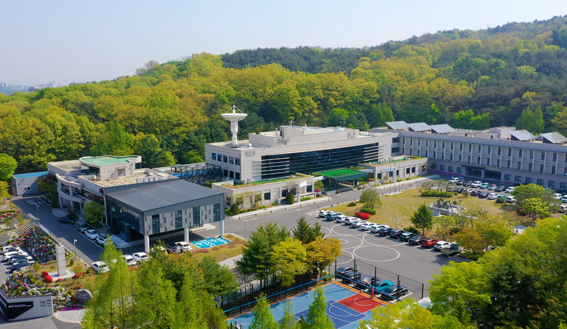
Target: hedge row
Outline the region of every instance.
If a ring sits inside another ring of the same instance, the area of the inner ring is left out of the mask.
[[[361,212],[366,213],[373,215],[377,214],[375,209],[368,208],[364,208],[364,206],[361,210]]]
[[[363,212],[356,212],[355,215],[357,217],[365,220],[369,219],[370,215],[370,214]]]
[[[421,194],[421,196],[426,197],[451,197],[455,194],[453,192],[435,191],[422,191]]]

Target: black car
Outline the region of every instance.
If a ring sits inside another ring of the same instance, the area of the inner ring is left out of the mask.
[[[503,192],[505,191],[507,187],[505,186],[499,185],[501,186],[497,186],[494,191],[497,192]]]
[[[346,272],[348,271],[352,271],[355,270],[351,267],[345,266],[344,266],[337,268],[336,272],[335,273],[335,274],[342,275]]]
[[[477,195],[478,198],[485,198],[487,197],[489,193],[487,192],[479,192]]]
[[[409,239],[409,241],[408,241],[410,245],[420,245],[422,240],[426,239],[426,237],[416,235]]]
[[[349,284],[359,280],[362,274],[357,271],[351,270],[349,271],[347,271],[340,276],[340,279],[341,277],[343,283]]]
[[[465,181],[463,180],[457,180],[456,183],[456,185],[461,185],[462,186],[463,185]]]
[[[30,264],[26,262],[22,262],[24,263],[20,263],[13,266],[8,269],[9,272],[12,273],[19,270],[30,266]]]
[[[472,181],[464,181],[463,184],[463,186],[470,187],[472,183]]]
[[[470,192],[470,196],[477,196],[480,192],[481,191],[473,190]]]
[[[407,231],[403,231],[401,235],[398,238],[403,241],[409,241],[414,235],[415,237],[415,233]]]
[[[75,224],[76,220],[77,219],[73,219],[66,216],[58,218],[58,222],[60,223],[71,224]]]
[[[393,229],[389,227],[384,227],[378,230],[378,234],[381,236],[388,236],[390,232]]]
[[[390,238],[398,239],[403,233],[404,231],[400,229],[392,229],[389,233]]]
[[[464,187],[457,187],[454,191],[458,193],[462,193],[464,191]]]
[[[370,289],[372,282],[376,281],[376,278],[372,276],[364,274],[361,274],[359,279],[355,281],[357,288],[362,289]]]
[[[407,294],[409,292],[407,288],[403,286],[390,286],[381,291],[381,298],[387,300],[392,300],[400,297]]]

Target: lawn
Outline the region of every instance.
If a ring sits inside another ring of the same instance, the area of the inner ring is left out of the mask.
[[[205,249],[209,251],[208,253],[204,253],[200,252],[193,255],[193,259],[199,260],[203,259],[207,255],[214,257],[217,261],[221,261],[241,254],[242,252],[242,248],[247,242],[243,239],[235,236],[231,234],[227,234],[223,236],[226,239],[232,241],[227,244]],[[194,249],[200,249],[193,245]]]
[[[421,197],[418,189],[412,189],[394,195],[381,197],[382,207],[377,210],[377,214],[370,217],[369,221],[375,222],[398,228],[402,225],[407,226],[411,225],[410,218],[420,204],[425,203],[429,204],[438,200],[438,197]],[[487,200],[469,196],[458,195],[444,200],[457,201],[460,206],[464,206],[467,209],[480,209],[488,211],[489,215],[496,216],[506,214],[515,215],[516,206],[508,204],[496,204],[495,201]],[[354,216],[354,213],[360,211],[363,204],[357,202],[355,206],[351,206],[347,203],[331,207],[323,208],[326,210],[331,210],[339,212],[349,216]]]

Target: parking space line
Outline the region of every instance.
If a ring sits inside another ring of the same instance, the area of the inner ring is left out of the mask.
[[[100,244],[96,243],[95,239],[91,239],[87,237],[81,232],[75,228],[74,229],[75,231],[79,233],[80,233],[80,235],[95,245],[101,249],[104,249],[104,247],[99,245]]]

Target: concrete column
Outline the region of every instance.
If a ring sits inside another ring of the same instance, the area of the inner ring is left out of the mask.
[[[185,227],[184,230],[184,242],[189,243],[190,241],[190,232],[189,227]]]
[[[149,235],[147,234],[145,235],[144,236],[144,242],[145,252],[148,253],[150,252],[150,242]]]
[[[220,221],[219,224],[220,229],[219,234],[221,237],[224,236],[225,232],[224,231],[224,219]]]
[[[57,270],[57,274],[59,278],[66,276],[67,272],[66,265],[65,250],[64,246],[60,245],[56,246],[56,254]]]
[[[296,191],[297,189],[297,202],[301,202],[300,201],[301,188],[300,184],[297,184]]]

